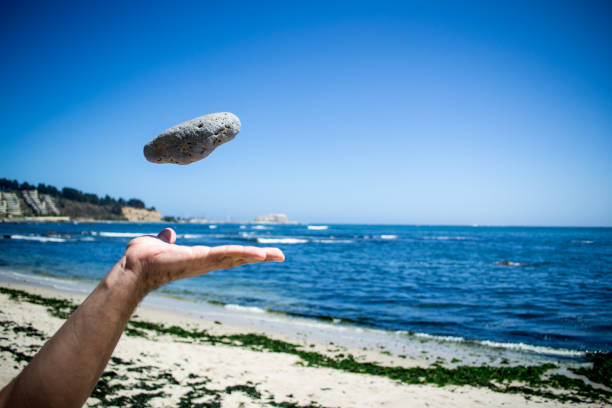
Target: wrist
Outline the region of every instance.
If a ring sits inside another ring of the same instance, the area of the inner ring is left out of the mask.
[[[136,304],[146,296],[153,288],[142,278],[142,274],[127,267],[126,266],[126,257],[124,256],[116,263],[103,280],[102,283],[107,289],[121,293],[128,300]]]

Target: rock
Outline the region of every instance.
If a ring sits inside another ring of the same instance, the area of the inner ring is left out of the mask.
[[[274,214],[269,214],[262,216],[257,217],[252,223],[259,224],[297,224],[297,222],[291,221],[288,219],[287,215],[280,213]]]
[[[133,222],[161,222],[162,218],[161,214],[154,210],[141,209],[132,207],[125,206],[121,208],[122,214],[128,221]]]
[[[230,112],[222,112],[205,115],[177,125],[165,131],[144,146],[144,154],[147,160],[154,163],[170,163],[186,165],[204,158],[214,151],[218,146],[231,140],[239,133],[241,126],[239,118]]]

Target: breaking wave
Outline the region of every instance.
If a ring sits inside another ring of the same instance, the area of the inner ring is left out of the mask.
[[[197,239],[202,238],[206,235],[200,234],[183,234],[178,236],[180,237],[178,238],[189,239]]]
[[[257,313],[266,313],[266,311],[265,310],[258,307],[241,306],[239,305],[231,304],[227,304],[223,306],[225,309],[244,312]]]
[[[59,243],[68,241],[64,238],[54,237],[47,237],[28,235],[20,235],[16,234],[18,235],[10,235],[10,239],[21,240],[33,241],[42,242],[54,242]]]
[[[347,239],[318,239],[312,241],[316,243],[331,244],[349,244],[354,242],[353,240]]]
[[[260,238],[256,238],[256,242],[262,244],[300,244],[309,242],[309,240],[307,239],[295,238],[264,238],[258,237]]]
[[[474,344],[487,347],[517,351],[553,356],[577,358],[585,357],[587,352],[583,351],[534,345],[522,343],[500,342],[488,340],[482,340],[468,339],[456,336],[441,336],[424,333],[413,333],[402,331],[397,331],[396,334],[403,334],[419,338],[437,341],[459,343]]]
[[[463,236],[424,236],[423,239],[428,240],[439,240],[443,241],[450,240],[466,240],[470,239],[470,238]]]
[[[113,232],[101,231],[99,232],[93,231],[92,230],[91,235],[104,237],[115,238],[128,238],[137,237],[145,235],[158,235],[155,233],[150,233],[128,232]]]
[[[380,238],[384,240],[394,240],[398,238],[398,236],[396,235],[381,235]]]

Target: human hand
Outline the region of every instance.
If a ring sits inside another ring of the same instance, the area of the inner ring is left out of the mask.
[[[284,255],[279,249],[232,245],[215,247],[175,245],[176,233],[168,227],[155,236],[142,236],[130,241],[122,258],[109,272],[95,289],[37,354],[20,375],[0,391],[0,407],[26,406],[31,407],[45,407],[50,406],[81,407],[94,388],[108,361],[136,306],[149,291],[171,281],[204,274],[217,269],[226,269],[245,264],[269,261],[284,261]]]
[[[231,268],[246,264],[272,261],[283,262],[285,256],[279,248],[263,248],[250,246],[230,245],[213,247],[201,246],[188,246],[176,245],[176,232],[170,228],[166,228],[156,236],[144,236],[133,239],[128,243],[125,254],[120,262],[124,270],[134,278],[139,287],[146,293],[162,285],[176,280],[205,274],[215,270]]]

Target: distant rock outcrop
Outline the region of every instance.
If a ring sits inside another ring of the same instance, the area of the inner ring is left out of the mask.
[[[294,221],[290,221],[286,214],[278,213],[272,213],[274,214],[269,214],[257,217],[252,222],[258,224],[298,224]]]
[[[132,207],[122,207],[121,211],[123,215],[128,221],[133,222],[161,222],[162,218],[161,214],[154,210],[141,209]]]

